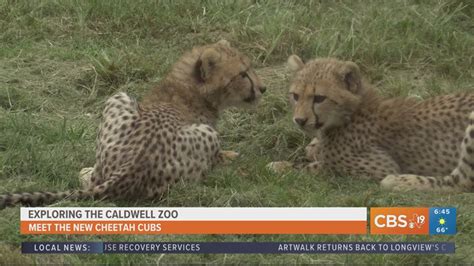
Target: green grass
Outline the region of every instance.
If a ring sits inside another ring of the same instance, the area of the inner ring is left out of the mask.
[[[249,1],[114,1],[108,0],[74,1],[26,1],[0,0],[0,192],[75,188],[80,186],[77,177],[80,168],[92,166],[94,162],[94,140],[104,99],[116,91],[125,91],[139,97],[159,81],[178,57],[192,47],[225,38],[253,59],[269,89],[257,111],[230,110],[223,115],[218,127],[224,148],[239,151],[242,156],[230,165],[213,170],[206,181],[198,184],[178,184],[163,202],[147,202],[147,206],[451,206],[458,207],[458,235],[445,237],[389,236],[234,235],[204,236],[22,236],[18,234],[19,208],[0,210],[0,262],[7,264],[34,263],[91,263],[111,264],[192,262],[211,263],[295,263],[420,264],[473,263],[474,201],[472,194],[390,193],[381,191],[376,183],[345,176],[313,176],[303,173],[293,172],[280,176],[268,172],[264,165],[273,160],[297,159],[310,139],[292,125],[290,111],[286,98],[289,76],[282,64],[293,52],[305,58],[331,56],[357,62],[368,79],[386,95],[427,97],[457,91],[473,90],[474,40],[473,4],[469,1],[434,1],[428,0],[406,1]],[[27,240],[53,240],[208,241],[406,241],[423,240],[456,241],[457,249],[454,255],[162,255],[20,255],[19,242]],[[56,206],[117,206],[111,202],[61,202]]]

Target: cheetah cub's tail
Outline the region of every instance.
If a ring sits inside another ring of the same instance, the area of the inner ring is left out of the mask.
[[[48,205],[63,199],[74,200],[97,199],[103,199],[107,197],[106,195],[118,197],[115,193],[111,193],[111,189],[115,186],[120,179],[118,177],[114,177],[101,184],[86,189],[78,190],[71,190],[59,192],[35,192],[29,193],[29,192],[0,195],[0,209],[2,209],[20,204],[30,206],[41,206]]]
[[[469,124],[466,129],[465,135],[461,145],[461,155],[457,167],[452,171],[450,175],[442,177],[432,177],[413,175],[390,175],[384,178],[381,182],[381,186],[386,189],[401,191],[414,190],[431,190],[454,191],[459,192],[463,191],[468,192],[474,192],[474,112],[471,112],[469,118]]]
[[[0,209],[2,209],[20,204],[30,206],[40,206],[50,204],[57,201],[64,199],[83,199],[90,198],[94,195],[92,190],[67,190],[69,191],[55,192],[29,192],[8,194],[4,195],[0,195]]]

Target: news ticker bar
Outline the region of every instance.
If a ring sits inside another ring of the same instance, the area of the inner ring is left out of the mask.
[[[40,254],[98,254],[139,253],[184,254],[246,254],[250,253],[269,254],[300,254],[304,253],[325,254],[373,254],[377,253],[388,254],[448,254],[455,253],[455,243],[451,242],[339,242],[230,242],[23,242],[21,247],[22,253],[29,254],[35,253]]]
[[[20,229],[21,234],[74,234],[93,235],[116,234],[268,234],[367,234],[368,224],[370,224],[370,234],[414,234],[421,235],[456,234],[456,209],[449,207],[382,207],[370,208],[370,223],[367,215],[368,209],[364,207],[292,208],[157,208],[150,207],[142,208],[74,207],[72,208],[21,208],[21,216]]]

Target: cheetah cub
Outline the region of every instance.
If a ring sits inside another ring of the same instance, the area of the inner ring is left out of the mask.
[[[214,128],[220,112],[229,106],[248,107],[255,106],[265,91],[263,84],[253,69],[249,59],[234,48],[226,41],[222,40],[217,43],[195,48],[181,57],[161,83],[147,94],[141,102],[137,102],[125,93],[119,93],[109,98],[106,102],[96,144],[96,162],[93,169],[86,168],[81,171],[82,183],[87,186],[82,190],[59,192],[42,192],[13,194],[0,196],[0,208],[20,203],[34,206],[49,203],[64,198],[74,199],[91,198],[118,200],[147,200],[160,199],[169,187],[180,180],[189,181],[201,179],[217,163],[236,156],[235,152],[220,150],[218,135]]]
[[[383,98],[362,79],[359,68],[355,63],[328,58],[311,60],[305,64],[297,55],[291,55],[288,60],[289,68],[295,72],[290,88],[289,96],[293,106],[293,120],[298,126],[316,139],[307,150],[307,155],[313,161],[308,164],[298,165],[288,162],[273,162],[267,166],[277,172],[292,167],[303,168],[315,172],[330,170],[345,175],[358,176],[380,180],[383,188],[395,190],[419,190],[474,191],[474,111],[474,92],[462,93],[435,97],[422,101],[409,98]]]

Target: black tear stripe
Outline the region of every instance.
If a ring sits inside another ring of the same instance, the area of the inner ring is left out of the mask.
[[[314,104],[312,107],[312,111],[315,118],[314,128],[317,129],[321,128],[323,125],[323,123],[321,123],[320,124],[319,119],[314,110]]]
[[[246,102],[250,102],[249,103],[255,100],[256,99],[256,95],[254,89],[254,83],[252,79],[250,77],[245,71],[242,75],[243,77],[248,79],[251,85],[251,95],[243,100]]]

